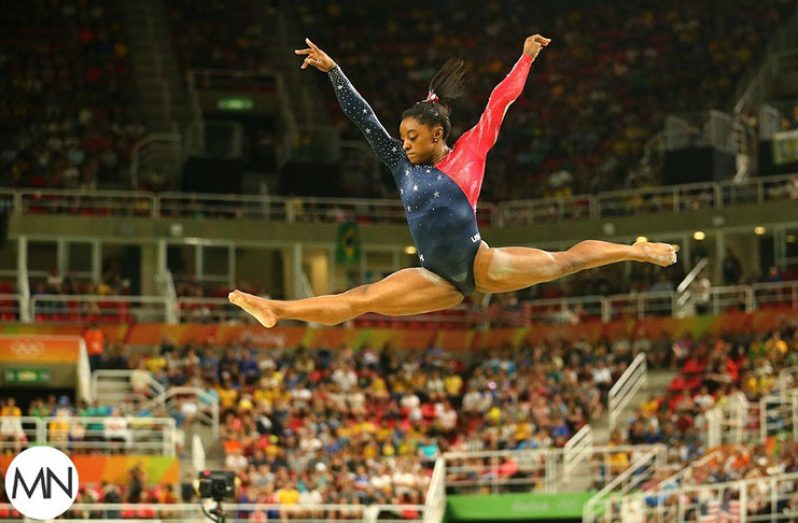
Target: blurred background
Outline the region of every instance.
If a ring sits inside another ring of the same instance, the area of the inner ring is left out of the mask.
[[[194,480],[201,469],[230,470],[237,476],[234,497],[225,502],[228,520],[355,521],[791,521],[798,517],[798,4],[793,0],[667,1],[638,0],[361,2],[322,0],[6,0],[0,21],[0,471],[25,447],[50,444],[70,454],[79,470],[82,489],[68,519],[203,520]],[[463,57],[468,67],[468,95],[454,103],[452,142],[476,122],[492,89],[518,59],[525,38],[537,32],[554,39],[535,61],[524,92],[508,113],[497,144],[490,154],[477,216],[483,237],[493,246],[523,245],[561,251],[584,239],[665,241],[677,247],[680,261],[668,269],[624,262],[513,293],[472,296],[453,310],[398,319],[369,314],[334,329],[286,321],[266,331],[226,301],[232,288],[283,300],[339,292],[419,264],[393,180],[340,109],[325,74],[300,68],[294,52],[308,36],[338,62],[394,136],[403,110],[424,97],[430,77],[449,57]],[[22,518],[0,497],[0,520]]]

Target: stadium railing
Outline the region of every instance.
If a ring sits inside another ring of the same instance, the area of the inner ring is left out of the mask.
[[[219,398],[198,387],[182,386],[175,386],[167,389],[139,407],[140,411],[153,412],[163,408],[167,414],[179,413],[185,414],[184,403],[188,402],[193,403],[189,410],[197,420],[211,428],[215,438],[219,438],[220,416]]]
[[[206,321],[221,322],[226,322],[243,319],[247,314],[239,307],[231,304],[227,298],[177,297],[178,322],[183,323],[201,323]]]
[[[38,294],[32,296],[30,300],[30,317],[36,321],[75,322],[85,323],[92,322],[148,323],[164,323],[169,317],[169,302],[166,297],[156,296],[98,295],[78,295]]]
[[[126,399],[136,398],[142,401],[147,401],[165,392],[165,387],[153,377],[151,373],[143,369],[125,370],[110,370],[102,369],[93,371],[91,375],[91,390],[93,398],[102,398],[107,404],[117,404]],[[141,386],[136,389],[136,385]]]
[[[563,480],[568,481],[578,472],[581,466],[589,460],[594,446],[594,436],[590,425],[585,425],[572,437],[568,441],[563,448]]]
[[[640,388],[644,386],[647,380],[647,374],[646,355],[640,352],[631,363],[608,392],[608,406],[609,426],[610,430],[614,429],[618,421],[621,414]]]
[[[152,193],[137,191],[42,189],[0,189],[0,200],[18,213],[66,214],[94,216],[98,215],[235,219],[251,219],[292,222],[333,223],[352,219],[366,223],[393,223],[402,224],[406,221],[401,201],[397,199],[377,199],[292,197],[187,193]],[[760,177],[738,182],[710,182],[606,192],[568,197],[510,201],[497,204],[481,203],[478,212],[480,223],[501,227],[659,213],[675,214],[698,209],[798,200],[798,173],[768,177]]]
[[[749,401],[741,391],[729,396],[725,402],[717,405],[708,411],[707,416],[706,444],[709,449],[724,444],[731,444],[754,443],[758,442],[761,434],[759,427],[760,418],[759,403]]]
[[[593,320],[606,323],[622,318],[642,318],[654,316],[686,316],[694,313],[694,298],[687,302],[688,307],[677,305],[679,294],[675,292],[643,292],[630,294],[570,297],[526,301],[513,309],[492,308],[488,310],[476,310],[464,305],[447,310],[423,315],[389,318],[374,314],[367,314],[355,320],[355,325],[363,327],[392,327],[398,325],[414,326],[419,323],[444,328],[464,328],[490,321],[496,324],[523,326],[539,323],[567,324]],[[169,322],[171,318],[178,318],[180,322],[224,322],[249,319],[247,315],[238,310],[224,298],[179,298],[175,301],[165,296],[122,296],[40,294],[30,297],[29,317],[35,321],[83,323],[94,321],[110,323]],[[713,287],[710,292],[709,313],[718,314],[734,310],[749,312],[759,309],[776,307],[798,309],[798,280],[774,283],[759,283],[747,286],[731,286]]]
[[[707,412],[706,420],[707,426],[704,434],[707,447],[712,448],[724,444],[733,444],[764,443],[771,437],[788,437],[793,440],[798,440],[798,387],[788,389],[778,389],[762,397],[757,401],[749,401],[742,392],[731,395],[726,401],[714,407]]]
[[[291,505],[244,503],[224,503],[225,521],[232,523],[250,521],[254,512],[266,512],[268,521],[285,519],[295,523],[315,523],[321,521],[339,520],[356,521],[367,523],[426,523],[424,516],[425,505],[410,504],[402,505],[361,505],[349,504]],[[65,515],[65,519],[76,522],[86,522],[107,519],[129,522],[162,521],[207,521],[203,514],[200,503],[189,504],[123,503],[114,504],[106,503],[74,503]],[[9,504],[0,504],[0,510],[11,514],[14,508]],[[205,509],[210,509],[213,505],[207,504]]]
[[[759,417],[760,441],[764,443],[770,436],[778,436],[789,435],[792,440],[798,439],[798,389],[780,390],[762,397],[759,402]]]
[[[561,448],[515,450],[448,452],[444,454],[447,492],[453,494],[499,494],[509,492],[532,492],[553,493],[577,491],[587,491],[598,485],[603,486],[611,482],[626,470],[628,466],[641,456],[654,452],[664,461],[665,446],[660,445],[620,445],[616,446],[599,446],[584,449],[578,464],[565,473],[566,450]]]
[[[22,309],[22,296],[15,294],[0,294],[0,321],[21,321],[20,312]]]
[[[599,521],[609,521],[612,516],[615,506],[610,500],[628,493],[638,490],[648,481],[655,476],[657,471],[665,464],[665,457],[666,451],[664,445],[657,445],[631,459],[628,467],[610,481],[606,483],[602,489],[586,503],[583,509],[583,522],[588,523]]]
[[[674,521],[692,521],[701,523],[730,522],[742,523],[765,521],[795,521],[798,517],[798,512],[795,505],[798,482],[798,474],[791,473],[720,483],[703,483],[699,485],[661,488],[648,491],[626,492],[605,496],[598,494],[585,505],[583,522],[662,523]]]
[[[176,425],[174,419],[136,416],[85,417],[81,416],[27,417],[0,417],[0,424],[3,428],[4,437],[0,441],[0,448],[4,451],[16,451],[21,443],[22,448],[38,445],[50,445],[70,453],[92,453],[96,452],[174,456],[176,452]],[[20,444],[14,441],[15,437],[20,438]]]

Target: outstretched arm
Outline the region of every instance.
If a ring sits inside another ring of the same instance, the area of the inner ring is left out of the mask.
[[[333,85],[337,99],[344,113],[363,133],[371,147],[383,163],[391,169],[398,163],[406,159],[399,141],[392,138],[379,121],[374,111],[354,87],[338,65],[331,58],[308,39],[306,41],[308,48],[294,51],[300,55],[307,55],[301,67],[304,69],[311,65],[322,71],[327,73]]]
[[[490,149],[495,145],[503,119],[509,107],[518,97],[522,92],[533,61],[542,48],[547,46],[551,40],[537,34],[527,38],[524,44],[523,53],[510,72],[494,89],[490,96],[486,107],[477,124],[463,135],[459,141],[466,146],[478,151],[481,155],[486,156]]]

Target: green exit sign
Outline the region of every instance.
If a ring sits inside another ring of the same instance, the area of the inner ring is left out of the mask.
[[[7,368],[4,372],[4,384],[33,384],[50,383],[50,371],[46,369],[18,368]]]
[[[227,98],[218,99],[217,105],[218,109],[229,111],[249,111],[253,109],[255,104],[253,100],[248,98],[234,97]]]

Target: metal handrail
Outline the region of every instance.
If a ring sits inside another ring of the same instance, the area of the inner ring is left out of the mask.
[[[0,197],[10,198],[15,212],[22,213],[30,206],[35,206],[46,212],[57,206],[57,213],[80,210],[73,202],[59,202],[58,198],[112,199],[115,204],[98,207],[104,212],[124,215],[145,214],[155,218],[169,216],[171,212],[206,211],[212,213],[220,211],[219,205],[230,204],[227,208],[221,207],[222,211],[252,212],[256,208],[246,209],[247,203],[259,206],[260,211],[254,215],[262,218],[295,221],[297,217],[290,210],[297,201],[303,205],[302,215],[317,219],[324,218],[327,212],[337,207],[350,208],[359,216],[379,221],[404,222],[402,203],[397,199],[326,198],[306,197],[296,198],[273,196],[243,195],[227,195],[169,192],[158,194],[140,191],[47,189],[17,189],[13,190],[0,190]],[[691,206],[683,206],[687,197],[687,203],[694,204],[696,195],[701,199],[697,203],[702,207],[720,208],[737,202],[741,194],[748,203],[761,203],[785,197],[790,198],[789,191],[771,192],[768,187],[793,184],[798,174],[783,175],[757,178],[738,183],[732,181],[720,182],[706,182],[630,190],[620,190],[570,196],[564,199],[552,198],[510,201],[497,204],[480,203],[480,218],[495,226],[515,226],[535,222],[534,215],[535,209],[542,209],[547,221],[584,220],[608,215],[617,210],[616,201],[626,199],[644,202],[665,196],[656,211],[679,213]],[[186,206],[168,205],[169,200],[190,203]],[[127,206],[118,204],[119,200],[129,202]],[[531,215],[526,218],[524,211],[532,211]],[[85,208],[92,208],[90,201]]]
[[[96,398],[100,397],[99,393],[102,389],[101,384],[106,382],[111,383],[122,383],[128,386],[126,390],[125,394],[129,394],[134,392],[130,383],[133,376],[138,373],[145,373],[147,377],[148,388],[153,392],[147,398],[158,396],[165,391],[165,387],[153,377],[150,372],[142,369],[126,370],[100,369],[92,372],[91,377],[91,386],[92,396]],[[106,390],[102,395],[107,395],[110,393]]]
[[[624,494],[642,482],[644,478],[640,471],[647,463],[653,461],[655,470],[660,464],[667,448],[663,445],[657,445],[642,456],[630,466],[610,482],[587,502],[583,510],[583,522],[590,523],[597,520],[594,516],[595,506],[600,503],[609,498],[616,489],[620,491],[620,494]]]
[[[368,523],[381,522],[422,523],[425,519],[414,519],[403,517],[388,519],[380,515],[385,512],[398,514],[407,511],[415,511],[420,518],[424,518],[425,506],[411,503],[401,504],[364,505],[360,504],[300,504],[292,505],[253,503],[224,503],[224,511],[229,514],[249,513],[257,511],[290,515],[290,521],[297,523],[310,523],[319,521],[319,518],[308,514],[312,514],[338,512],[347,516],[347,520]],[[123,518],[130,522],[146,521],[205,521],[202,511],[202,506],[198,503],[187,504],[141,503],[76,503],[70,506],[68,513],[92,513],[92,518],[76,519],[70,516],[69,521],[83,522],[96,521],[95,512],[118,514],[127,511],[134,511],[138,514],[132,518]],[[10,514],[14,513],[14,507],[7,503],[0,503],[0,510]],[[236,517],[229,520],[239,521]]]
[[[202,408],[198,409],[197,415],[199,419],[207,424],[211,427],[214,437],[219,437],[220,411],[219,402],[218,398],[210,394],[206,391],[198,387],[180,386],[174,386],[169,388],[140,407],[140,411],[152,411],[163,407],[168,412],[175,409],[174,403],[173,399],[177,396],[193,396],[204,405],[210,408],[210,413],[204,412]]]
[[[649,292],[603,296],[580,296],[526,301],[521,304],[526,317],[525,325],[535,318],[540,319],[540,310],[555,308],[559,311],[571,311],[574,306],[594,304],[594,314],[588,311],[588,315],[595,316],[605,323],[612,321],[618,313],[630,313],[638,319],[655,314],[677,315],[680,309],[675,303],[678,296],[676,292],[657,291]],[[798,281],[760,283],[749,285],[712,287],[710,293],[712,312],[717,314],[729,307],[740,305],[741,310],[750,312],[766,305],[783,304],[798,310]],[[80,304],[109,302],[148,305],[160,305],[158,309],[139,309],[138,314],[156,315],[160,318],[168,318],[173,311],[167,296],[34,295],[30,301],[30,308],[23,310],[35,320],[40,302],[46,302],[63,304],[76,302]],[[461,323],[465,325],[485,321],[490,314],[483,311],[476,311],[462,305],[439,313],[390,318],[390,322]],[[211,309],[208,319],[221,318],[225,320],[242,316],[225,298],[186,297],[177,299],[178,307],[193,304],[205,305]],[[358,321],[383,321],[384,317],[374,314],[367,314],[360,317]],[[189,312],[179,310],[174,313],[180,319],[191,319]],[[92,311],[79,311],[84,315],[103,315],[103,308]],[[70,315],[62,310],[40,311],[44,314]],[[57,321],[81,321],[81,319],[61,318]],[[136,317],[136,310],[132,309],[129,314]],[[106,316],[112,315],[117,311],[111,311]]]
[[[609,426],[611,430],[614,429],[619,417],[623,410],[633,398],[636,393],[647,381],[647,376],[646,355],[643,353],[639,353],[612,387],[608,393]]]
[[[120,315],[120,311],[110,311],[100,308],[99,304],[104,303],[126,304],[132,307],[126,312],[137,321],[163,321],[170,316],[168,297],[158,296],[136,295],[73,295],[47,294],[38,294],[31,297],[30,302],[30,317],[35,319],[38,313],[44,314],[63,315],[77,314],[80,322],[80,316],[85,315],[91,316],[95,315],[102,316],[104,310],[113,316]],[[56,304],[60,307],[66,306],[66,309],[44,310],[37,310],[37,307],[42,308],[44,304]],[[84,305],[97,304],[97,310],[83,310]],[[68,308],[70,304],[77,304],[82,308],[77,311],[72,311]],[[139,308],[135,305],[154,305],[160,307],[154,308]],[[63,321],[69,321],[68,317]]]
[[[174,419],[168,418],[121,416],[91,417],[79,416],[21,417],[8,416],[0,418],[0,423],[18,425],[18,431],[26,436],[25,445],[48,445],[71,450],[114,450],[123,446],[127,452],[141,451],[166,456],[174,456],[176,451],[176,424]],[[111,440],[106,439],[106,424],[115,419],[125,420],[125,425],[121,434],[111,436]],[[84,432],[84,436],[92,436],[91,440],[80,440],[72,437],[75,427],[80,427]],[[0,449],[15,449],[16,441],[0,441]],[[118,437],[122,442],[113,441]]]

